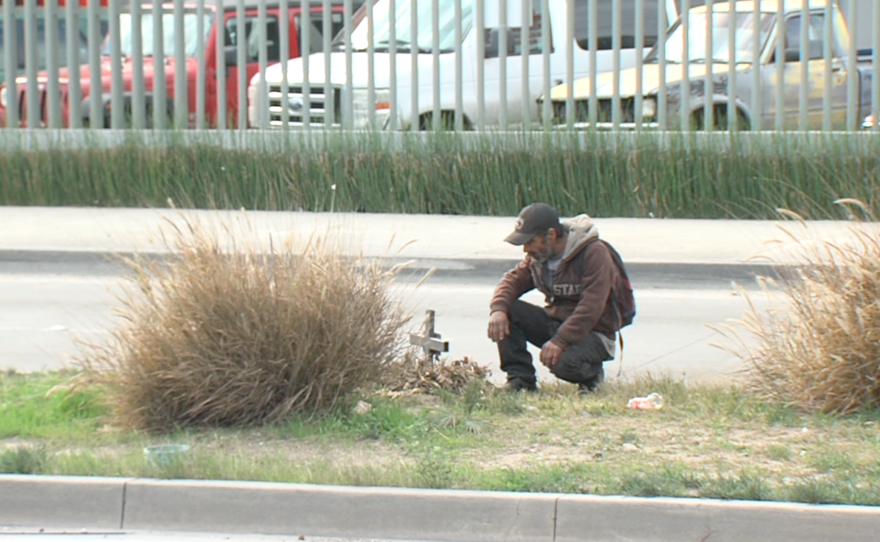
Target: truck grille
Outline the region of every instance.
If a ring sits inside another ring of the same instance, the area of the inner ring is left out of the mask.
[[[25,116],[26,109],[25,102],[25,89],[21,86],[18,95],[18,117],[20,122],[23,127],[26,121]]]
[[[48,126],[48,112],[47,91],[46,87],[41,85],[40,94],[40,101],[39,105],[40,117],[40,124],[42,128]]]
[[[286,110],[288,117],[287,126],[303,126],[305,119],[306,98],[302,86],[289,86],[289,93],[285,96],[282,92],[280,85],[271,85],[268,98],[270,127],[284,127],[284,114]],[[308,98],[309,116],[309,122],[311,126],[321,127],[326,125],[328,118],[330,126],[337,127],[341,125],[341,88],[337,86],[329,86],[330,94],[325,94],[325,87],[321,85],[310,86]]]
[[[611,99],[597,99],[598,109],[596,117],[597,123],[611,123],[613,116],[613,104]],[[621,112],[620,119],[620,123],[632,123],[635,121],[634,104],[634,98],[620,98],[620,108]],[[575,110],[574,123],[590,123],[590,114],[589,110],[590,102],[587,98],[587,100],[579,100],[574,102]],[[566,124],[566,103],[564,102],[553,102],[553,122],[556,124]]]
[[[26,85],[22,85],[18,91],[18,100],[19,124],[23,127],[27,126],[27,100],[28,98]],[[46,100],[47,96],[45,85],[39,85],[38,108],[40,115],[38,126],[46,128],[48,115],[47,110],[48,105]]]

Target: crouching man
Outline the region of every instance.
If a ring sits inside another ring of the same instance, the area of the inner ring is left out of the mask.
[[[504,241],[522,247],[526,255],[521,263],[505,275],[495,290],[490,306],[491,313],[488,329],[488,337],[499,345],[501,368],[507,375],[506,390],[537,390],[536,371],[527,348],[527,342],[541,348],[540,361],[558,378],[578,385],[581,393],[593,392],[604,380],[603,362],[614,358],[616,330],[620,329],[620,317],[612,302],[612,292],[618,288],[622,278],[606,244],[600,241],[596,226],[586,213],[562,222],[556,209],[544,203],[535,203],[524,208],[517,218],[514,230]],[[546,306],[542,308],[519,300],[521,296],[535,287],[545,295]]]

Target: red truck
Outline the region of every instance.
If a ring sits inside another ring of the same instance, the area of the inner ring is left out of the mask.
[[[259,70],[259,14],[256,0],[245,0],[244,31],[239,31],[236,0],[224,0],[220,2],[205,2],[203,12],[205,75],[205,119],[208,126],[217,126],[218,116],[217,33],[222,27],[224,33],[225,87],[227,126],[237,126],[239,107],[246,107],[246,97],[239,97],[239,70],[247,70],[246,82]],[[300,57],[302,8],[299,0],[289,0],[286,22],[277,1],[266,0],[267,65],[286,59]],[[187,1],[183,11],[185,71],[187,80],[188,126],[196,127],[199,26],[197,6]],[[141,12],[142,57],[146,127],[152,126],[153,110],[155,91],[156,60],[154,56],[154,7],[144,4]],[[167,114],[166,127],[173,126],[176,64],[175,58],[176,28],[173,4],[162,4],[163,61],[165,76],[165,106]],[[130,12],[120,13],[122,102],[126,127],[131,125],[134,78],[132,16]],[[102,86],[100,127],[110,127],[112,102],[111,36],[108,36],[102,49],[100,63]],[[79,78],[82,102],[79,108],[82,126],[90,126],[91,77],[88,61],[80,66]],[[310,52],[319,50],[323,42],[321,35],[324,25],[324,9],[322,4],[311,4]],[[70,127],[69,70],[63,67],[59,72],[62,125]],[[16,78],[18,117],[22,127],[27,126],[27,77]],[[38,74],[41,126],[47,126],[48,108],[46,93],[48,77],[44,70]],[[343,28],[344,8],[340,0],[333,0],[330,11],[332,36]],[[0,88],[0,127],[7,127],[7,91],[4,83]],[[279,33],[282,23],[288,26],[289,50],[282,56]],[[241,39],[246,43],[246,66],[238,65],[238,45]]]

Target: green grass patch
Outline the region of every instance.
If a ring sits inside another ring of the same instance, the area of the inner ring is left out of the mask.
[[[63,436],[70,439],[83,438],[95,432],[101,425],[101,419],[109,410],[100,402],[103,396],[99,388],[82,388],[75,385],[74,373],[59,372],[24,374],[0,371],[0,438],[18,437],[23,438],[54,437]]]
[[[274,481],[342,485],[381,486],[788,501],[880,505],[880,469],[874,465],[880,447],[872,412],[835,418],[767,404],[735,386],[711,387],[685,384],[666,378],[645,377],[635,381],[608,381],[595,395],[581,398],[570,384],[545,385],[537,394],[510,394],[474,386],[457,393],[392,397],[377,392],[350,399],[330,412],[301,412],[275,424],[240,428],[191,429],[161,433],[114,430],[109,412],[102,407],[103,389],[69,385],[78,379],[77,373],[2,374],[3,435],[0,439],[0,473]],[[630,411],[624,406],[635,391],[661,391],[667,402],[661,411]],[[163,461],[147,458],[144,448],[164,444],[187,444],[189,450]]]

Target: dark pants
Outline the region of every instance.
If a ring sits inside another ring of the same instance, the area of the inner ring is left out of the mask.
[[[551,318],[543,308],[518,300],[509,309],[510,334],[498,344],[502,370],[507,373],[508,380],[519,378],[531,384],[536,383],[536,373],[531,354],[527,348],[527,342],[540,348],[553,337],[562,322]],[[612,359],[600,338],[594,333],[589,333],[578,342],[569,346],[560,356],[559,361],[550,370],[556,377],[569,382],[589,384],[603,373],[602,363]]]

